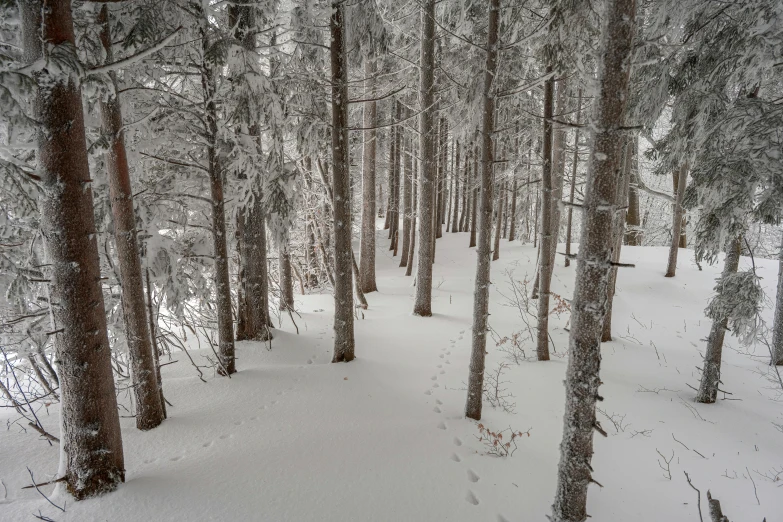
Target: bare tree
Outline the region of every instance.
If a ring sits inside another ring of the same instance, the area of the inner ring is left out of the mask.
[[[481,420],[486,343],[486,335],[488,323],[493,201],[492,196],[494,156],[493,137],[495,129],[495,106],[494,81],[497,69],[498,35],[500,0],[489,0],[488,29],[486,51],[486,62],[483,85],[483,104],[481,138],[481,203],[474,298],[472,346],[465,413],[466,417],[477,420]]]
[[[47,3],[45,10],[41,0],[20,2],[25,62],[32,63],[44,59],[44,49],[58,48],[60,53],[70,53],[66,60],[61,56],[58,67],[47,67],[35,72],[39,89],[33,103],[34,117],[40,126],[38,136],[38,158],[43,194],[40,204],[42,229],[50,270],[50,299],[54,333],[55,355],[59,368],[61,399],[61,457],[67,489],[78,500],[114,490],[124,480],[125,466],[102,290],[84,122],[79,71],[69,68],[78,63],[70,1]]]
[[[155,362],[151,345],[152,339],[145,309],[144,289],[128,160],[125,146],[121,108],[117,87],[116,74],[112,71],[108,74],[115,92],[101,103],[102,125],[109,144],[106,159],[115,238],[122,291],[122,307],[136,403],[136,427],[141,430],[149,430],[159,425],[166,417],[160,394]],[[113,62],[108,6],[102,5],[97,22],[102,24],[101,39],[107,63]]]
[[[593,123],[593,145],[587,178],[581,238],[576,271],[576,283],[572,305],[572,320],[566,381],[566,399],[557,488],[551,518],[552,522],[583,522],[587,517],[587,489],[592,479],[593,430],[597,428],[595,406],[599,397],[600,375],[600,338],[607,301],[607,292],[612,266],[612,225],[616,209],[615,199],[620,179],[624,135],[628,132],[624,127],[629,87],[630,61],[635,30],[636,0],[608,0],[605,11],[603,47],[599,56],[596,111]]]
[[[332,128],[333,198],[335,277],[334,297],[335,301],[335,312],[334,323],[335,337],[334,352],[332,362],[349,362],[355,358],[354,351],[355,346],[354,337],[352,284],[353,256],[351,244],[350,182],[348,139],[348,114],[347,61],[344,37],[344,1],[333,0],[330,21],[331,42],[330,46],[332,93]]]
[[[419,245],[417,259],[416,292],[413,313],[419,316],[431,316],[432,286],[432,268],[434,252],[433,226],[436,213],[434,201],[435,191],[435,169],[434,158],[436,138],[434,120],[434,57],[435,33],[435,0],[423,0],[421,11],[420,99],[420,110],[419,123],[420,145],[419,151],[420,163],[419,173],[418,228]]]

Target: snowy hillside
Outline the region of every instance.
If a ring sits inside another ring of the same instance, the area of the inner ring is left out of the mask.
[[[205,374],[203,383],[187,358],[178,352],[162,371],[166,396],[173,405],[164,424],[148,433],[135,430],[132,419],[122,418],[127,482],[109,495],[55,508],[33,489],[21,489],[31,483],[28,467],[40,483],[56,477],[57,449],[14,423],[0,435],[0,476],[6,489],[0,499],[0,521],[32,520],[34,514],[58,521],[222,520],[311,521],[543,521],[554,497],[564,401],[563,385],[569,311],[564,303],[551,319],[555,355],[550,362],[514,361],[508,355],[514,333],[528,356],[536,355],[518,308],[509,305],[514,293],[509,280],[524,281],[535,276],[535,248],[502,242],[500,259],[492,264],[490,324],[495,342],[488,342],[487,376],[505,362],[499,390],[507,410],[485,406],[482,424],[494,432],[509,428],[526,433],[514,441],[519,448],[510,457],[489,456],[475,422],[464,419],[476,253],[467,247],[468,234],[447,234],[438,242],[434,269],[433,318],[412,317],[413,281],[387,252],[388,240],[378,238],[378,292],[368,294],[369,308],[356,323],[356,362],[332,365],[332,295],[296,295],[298,335],[287,315],[269,350],[261,343],[238,343],[238,372],[227,379]],[[767,379],[769,353],[762,347],[747,349],[728,336],[724,351],[723,388],[732,394],[710,406],[693,402],[709,322],[702,314],[721,266],[696,268],[691,251],[681,251],[677,277],[664,279],[667,248],[623,247],[622,260],[637,266],[621,269],[614,305],[614,341],[603,344],[601,424],[608,437],[595,436],[594,477],[604,488],[592,485],[587,509],[595,521],[698,521],[697,494],[686,482],[685,471],[699,490],[705,519],[707,489],[722,503],[726,516],[737,521],[783,520],[783,432],[771,422],[783,423],[780,389]],[[553,279],[553,292],[570,300],[575,267],[565,268],[559,255]],[[774,297],[778,263],[755,259],[770,299]],[[58,434],[56,409],[39,411],[45,429]],[[66,500],[49,485],[40,488],[59,507]],[[191,338],[192,356],[198,364],[205,355]],[[16,418],[8,408],[0,412],[4,422]]]

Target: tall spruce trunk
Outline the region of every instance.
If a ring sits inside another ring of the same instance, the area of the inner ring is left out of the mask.
[[[534,298],[538,298],[537,311],[537,357],[539,361],[546,361],[550,360],[549,345],[548,321],[549,315],[549,297],[551,281],[552,263],[553,259],[550,253],[557,236],[556,230],[557,224],[553,222],[554,213],[552,207],[553,201],[552,197],[554,181],[553,156],[552,144],[553,140],[553,127],[552,123],[553,109],[554,79],[550,77],[545,83],[544,91],[543,157],[541,203],[539,212],[541,219],[539,249],[539,269],[537,273],[537,280],[534,284]],[[552,74],[551,66],[546,69],[548,74]]]
[[[470,185],[469,176],[471,161],[470,157],[471,150],[469,146],[467,146],[465,152],[463,174],[462,208],[459,225],[459,231],[464,232],[468,231],[469,217],[469,203]]]
[[[412,157],[410,144],[408,139],[404,139],[402,150],[402,161],[404,161],[403,180],[403,224],[401,240],[402,245],[401,254],[400,267],[405,267],[408,263],[408,255],[411,231],[412,183],[411,177],[412,171]]]
[[[494,157],[493,137],[495,129],[495,106],[494,83],[497,70],[498,35],[500,0],[489,0],[488,27],[486,51],[486,62],[483,85],[483,107],[481,135],[481,206],[479,218],[479,239],[477,249],[477,264],[475,284],[472,335],[472,345],[465,412],[466,417],[477,420],[481,420],[487,331],[489,311],[489,299],[493,198],[492,192]]]
[[[510,223],[510,227],[508,237],[508,242],[513,242],[516,238],[517,205],[518,187],[517,177],[515,172],[513,180],[511,192],[510,196],[511,200],[511,206],[509,219]]]
[[[687,216],[686,218],[687,211],[682,207],[682,218],[680,224],[679,244],[679,248],[687,248],[687,236],[686,232]],[[679,172],[675,169],[672,174],[673,192],[677,192],[679,184]]]
[[[500,241],[502,233],[502,228],[504,208],[503,198],[504,188],[504,183],[500,182],[497,184],[499,195],[497,203],[496,217],[495,230],[494,243],[492,251],[492,260],[494,261],[499,259],[500,251]]]
[[[684,210],[682,205],[687,182],[688,168],[684,163],[680,168],[677,178],[676,192],[672,212],[672,236],[665,277],[674,277],[676,273],[678,251],[680,247],[681,237],[681,229],[683,222],[683,214]]]
[[[774,316],[771,365],[783,365],[783,246],[782,244],[778,254],[779,266],[775,312]]]
[[[436,139],[434,121],[434,56],[435,34],[435,0],[424,0],[421,9],[420,95],[419,131],[420,137],[419,158],[420,156],[417,231],[419,247],[417,257],[416,292],[413,313],[419,316],[431,317],[432,283],[432,268],[434,252],[433,235],[433,225],[435,210],[434,199],[435,167],[434,156]]]
[[[584,522],[587,518],[587,490],[592,478],[593,431],[597,426],[595,407],[599,398],[600,374],[600,339],[607,298],[607,287],[610,278],[613,241],[611,227],[616,210],[615,199],[622,169],[622,151],[625,133],[625,115],[629,93],[629,78],[636,14],[635,0],[608,0],[604,21],[604,45],[599,58],[596,109],[593,125],[593,146],[587,175],[581,238],[576,271],[576,282],[572,304],[572,324],[569,337],[569,356],[566,377],[566,398],[557,487],[551,520],[555,522]]]
[[[280,245],[278,262],[279,268],[279,284],[281,293],[279,306],[281,310],[285,310],[294,311],[293,280],[291,257],[289,247],[289,239],[285,238],[284,242]]]
[[[696,397],[696,402],[710,404],[716,401],[720,383],[722,351],[726,331],[728,330],[728,316],[713,320],[707,342],[707,348],[705,353],[700,384]],[[727,242],[725,261],[721,279],[725,279],[738,271],[741,247],[741,238],[737,238]],[[721,294],[723,289],[719,286],[716,290]]]
[[[206,28],[207,20],[203,11],[199,29],[202,49],[201,82],[204,99],[205,133],[207,143],[206,147],[212,211],[212,231],[214,263],[214,279],[216,298],[216,308],[218,328],[218,374],[226,376],[236,372],[234,337],[226,231],[223,180],[223,167],[218,148],[218,132],[215,77],[214,65],[209,56],[212,51]]]
[[[460,146],[458,141],[456,141],[454,149],[454,159],[455,167],[452,174],[453,178],[453,184],[454,188],[453,193],[453,204],[452,213],[451,232],[456,233],[460,231],[459,224],[459,206],[460,200],[459,177],[460,155]]]
[[[61,400],[60,471],[69,492],[78,500],[99,495],[114,490],[124,479],[124,458],[104,306],[88,159],[79,76],[75,71],[54,69],[53,73],[46,69],[36,72],[39,89],[33,101],[34,117],[40,127],[37,139],[38,168],[41,178],[41,227],[51,272],[49,286],[55,352],[59,370]],[[25,62],[31,63],[44,58],[44,49],[55,47],[73,53],[71,57],[76,64],[74,31],[70,1],[50,2],[45,7],[40,0],[20,2]]]
[[[394,159],[392,163],[393,167],[389,174],[393,176],[393,198],[392,196],[393,207],[391,227],[391,239],[390,248],[393,252],[393,256],[397,255],[399,237],[400,213],[400,203],[402,159],[402,128],[398,127],[394,133]],[[402,121],[402,105],[396,98],[394,101],[393,121]]]
[[[641,246],[642,242],[642,235],[640,215],[640,209],[639,192],[637,188],[639,172],[635,162],[631,171],[631,175],[629,193],[628,209],[626,215],[626,221],[625,244],[629,246]],[[634,150],[638,150],[638,137],[634,137]]]
[[[480,192],[478,183],[477,182],[477,178],[479,173],[478,168],[478,161],[479,155],[477,149],[472,156],[474,157],[472,173],[473,173],[472,180],[473,187],[472,191],[471,202],[470,233],[469,248],[475,247],[477,243],[477,204]]]
[[[107,167],[115,239],[122,292],[122,306],[136,408],[136,427],[141,430],[148,430],[157,427],[165,418],[151,343],[152,341],[145,306],[144,289],[136,227],[129,167],[124,139],[122,116],[116,74],[112,71],[109,75],[115,93],[101,102],[102,127],[110,146],[105,156]],[[97,21],[102,24],[101,39],[108,64],[113,60],[108,11],[108,6],[103,4]]]
[[[269,296],[265,214],[261,203],[262,195],[258,193],[249,207],[241,207],[237,213],[236,231],[238,260],[238,282],[237,323],[236,340],[266,341],[272,338],[270,329],[272,325],[269,313]],[[230,25],[234,28],[234,36],[246,51],[253,53],[256,47],[256,27],[255,6],[246,3],[229,6]],[[251,139],[258,143],[260,133],[257,115],[248,110],[241,114]]]
[[[612,340],[612,335],[613,297],[614,299],[618,272],[618,268],[625,230],[625,214],[627,207],[629,185],[634,151],[632,147],[635,142],[630,136],[626,141],[624,157],[623,176],[616,195],[616,205],[619,210],[615,218],[613,229],[613,237],[614,245],[612,261],[616,264],[612,269],[609,284],[607,288],[607,310],[604,318],[601,341],[608,342]]]
[[[332,126],[333,200],[335,277],[334,299],[335,303],[334,329],[335,333],[334,352],[332,362],[349,362],[355,358],[355,352],[352,286],[353,255],[351,243],[350,174],[349,170],[347,60],[344,37],[344,2],[335,0],[332,4],[332,13],[330,19],[331,41],[330,45],[332,96]]]
[[[575,191],[578,168],[579,150],[579,141],[580,137],[579,126],[581,123],[582,97],[582,89],[580,88],[578,92],[576,123],[577,126],[574,137],[574,149],[572,159],[572,165],[571,182],[569,196],[569,204],[567,212],[566,246],[565,251],[565,259],[564,263],[565,267],[569,267],[570,263],[572,236],[573,216],[573,208],[575,196]]]
[[[411,141],[411,161],[412,165],[411,178],[411,187],[412,185],[411,203],[412,207],[411,212],[410,234],[409,239],[407,265],[405,275],[411,277],[414,263],[414,254],[416,242],[417,201],[417,167],[418,163],[415,158],[415,148]]]
[[[375,191],[376,177],[377,135],[377,105],[376,101],[369,101],[364,103],[363,110],[363,126],[367,129],[364,133],[362,179],[362,219],[361,223],[359,285],[364,293],[377,291],[375,264],[375,244],[376,234],[375,230],[376,208]],[[374,98],[376,90],[375,85],[375,79],[376,65],[373,59],[365,58],[365,88],[369,97]]]

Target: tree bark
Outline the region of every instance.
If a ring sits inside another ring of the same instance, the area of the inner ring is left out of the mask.
[[[497,184],[501,196],[498,197],[497,206],[494,242],[492,254],[492,261],[498,260],[500,252],[500,241],[502,233],[502,227],[504,207],[503,201],[504,183],[498,182]]]
[[[460,231],[459,222],[459,206],[460,200],[459,177],[460,155],[460,146],[458,141],[455,143],[454,154],[455,167],[453,171],[453,196],[451,228],[451,233],[456,233]]]
[[[435,0],[424,0],[421,10],[420,97],[420,110],[419,123],[420,143],[419,154],[420,158],[418,212],[418,228],[419,244],[417,260],[416,292],[413,314],[420,316],[431,317],[432,269],[434,251],[433,244],[434,198],[435,166],[434,162],[435,128],[433,124],[434,84]]]
[[[508,236],[508,241],[513,242],[516,238],[516,231],[517,209],[517,197],[518,193],[517,182],[517,178],[515,174],[513,181],[510,197],[511,199],[511,207],[509,221],[510,219],[510,228]]]
[[[581,238],[576,271],[576,283],[572,305],[572,324],[569,337],[569,356],[566,377],[566,400],[557,487],[551,520],[555,522],[584,522],[587,518],[587,490],[592,478],[593,431],[596,426],[595,409],[600,383],[600,338],[611,269],[612,244],[611,227],[616,210],[615,199],[620,179],[625,118],[629,89],[630,60],[632,54],[636,12],[635,0],[608,0],[605,14],[604,45],[599,58],[596,110],[593,126],[593,147],[586,184]]]
[[[470,235],[469,248],[475,247],[477,243],[477,202],[480,194],[477,181],[478,173],[478,151],[477,149],[473,155],[474,159],[472,173],[473,173],[472,180],[474,186],[472,192],[470,227]]]
[[[405,275],[410,276],[412,275],[416,237],[417,207],[417,167],[418,163],[415,158],[415,149],[411,141],[411,162],[412,166],[411,177],[411,184],[412,188],[411,203],[412,207],[411,212],[411,217],[409,243],[408,252],[407,265]]]
[[[566,247],[565,252],[566,254],[564,263],[565,267],[570,267],[570,262],[572,235],[573,211],[573,207],[575,196],[575,191],[578,168],[579,146],[580,132],[578,127],[581,123],[582,97],[582,90],[580,87],[578,94],[576,124],[577,126],[574,138],[574,150],[572,160],[572,168],[571,183],[569,197],[569,205],[567,213]]]
[[[108,74],[114,90],[113,96],[101,101],[102,128],[109,142],[108,152],[105,156],[107,167],[115,239],[122,292],[122,305],[126,336],[131,365],[131,373],[136,404],[136,427],[141,430],[148,430],[157,427],[166,418],[161,402],[151,343],[150,331],[145,310],[144,288],[141,267],[129,167],[124,139],[122,116],[116,77],[113,71]],[[101,39],[107,62],[113,61],[108,11],[108,6],[103,4],[97,21],[102,24]]]
[[[677,182],[675,198],[673,205],[672,230],[672,238],[665,277],[674,277],[676,272],[677,261],[680,244],[681,229],[683,221],[683,208],[682,203],[687,183],[688,167],[684,163],[680,168],[677,178]]]
[[[546,82],[544,88],[544,102],[542,192],[540,209],[541,223],[541,232],[539,246],[539,268],[535,285],[537,289],[536,295],[538,299],[537,310],[537,357],[539,361],[546,361],[550,360],[549,347],[548,321],[549,315],[549,295],[551,282],[552,262],[551,249],[557,235],[556,231],[557,224],[553,223],[554,213],[552,208],[554,177],[552,161],[553,130],[552,125],[554,85],[554,79],[550,77]],[[547,74],[552,74],[552,66],[547,67]]]
[[[707,348],[705,353],[700,386],[696,398],[696,402],[710,404],[716,401],[720,382],[722,350],[725,334],[728,328],[728,316],[713,321],[707,341]],[[726,255],[724,263],[724,267],[721,278],[724,279],[738,272],[741,247],[741,238],[737,238],[727,242]],[[717,287],[718,294],[722,292],[722,287]]]
[[[640,208],[639,193],[637,188],[639,172],[635,162],[631,172],[629,195],[628,210],[626,214],[626,223],[625,244],[629,246],[641,246],[642,242],[642,236],[640,216]],[[634,137],[634,150],[638,150],[638,137]]]
[[[375,245],[376,233],[375,229],[376,209],[375,190],[376,178],[377,134],[375,129],[377,122],[377,101],[364,102],[363,111],[363,126],[372,130],[364,131],[362,183],[362,217],[360,245],[360,278],[358,283],[364,293],[377,291],[375,264]],[[375,80],[376,65],[373,59],[365,58],[365,89],[369,97],[374,98],[376,93]]]
[[[614,249],[613,247],[612,261],[616,264],[612,268],[609,284],[607,288],[607,310],[604,318],[601,342],[608,342],[612,340],[611,330],[613,311],[613,300],[615,293],[618,270],[616,263],[619,263],[624,234],[625,216],[626,210],[620,210],[615,217],[615,221],[613,227]],[[617,191],[616,205],[618,209],[627,209],[628,194],[632,164],[635,150],[632,148],[635,142],[632,138],[627,138],[626,142],[624,158],[623,176]]]
[[[772,352],[773,350],[771,365],[783,365],[783,246],[782,244],[778,255],[779,265],[779,270],[777,286],[776,304],[774,318],[773,329]]]
[[[344,37],[344,1],[333,0],[330,21],[331,42],[330,46],[332,94],[332,123],[333,199],[335,278],[334,296],[335,300],[335,313],[334,322],[335,338],[333,362],[349,362],[355,358],[354,352],[355,346],[354,337],[352,283],[353,257],[351,243],[350,174],[349,170],[347,61]]]
[[[412,172],[412,157],[410,144],[408,139],[403,139],[403,145],[402,160],[404,161],[403,184],[403,223],[401,243],[402,243],[400,267],[405,267],[408,263],[408,253],[410,245],[412,201],[411,203],[412,189],[412,182],[411,178]]]
[[[286,237],[284,244],[280,245],[278,257],[279,271],[279,283],[281,292],[280,301],[280,310],[286,311],[287,310],[294,311],[293,283],[291,259],[289,248],[289,242]]]
[[[218,374],[226,376],[236,372],[234,338],[228,257],[227,250],[223,179],[224,172],[218,149],[218,133],[215,76],[214,66],[209,56],[212,50],[206,27],[207,22],[206,15],[202,11],[199,30],[202,49],[201,81],[204,101],[206,147],[212,211],[212,232],[215,267],[214,282],[215,286],[218,329]]]
[[[465,413],[466,417],[477,420],[481,419],[487,331],[489,311],[490,266],[493,202],[492,195],[494,156],[493,137],[495,129],[495,107],[494,82],[497,69],[498,35],[500,0],[489,0],[488,28],[486,60],[483,85],[483,107],[481,136],[481,204],[474,300],[472,346]]]
[[[401,152],[402,146],[402,127],[396,129],[394,136],[394,158],[392,164],[391,176],[393,174],[392,219],[390,230],[390,235],[391,239],[390,248],[393,252],[393,256],[397,255],[399,235],[400,213],[400,187],[402,164],[402,156]],[[402,105],[399,101],[395,99],[393,121],[402,121]]]
[[[124,458],[100,277],[100,270],[80,85],[78,72],[54,68],[54,72],[45,69],[36,73],[39,89],[33,102],[34,116],[41,129],[38,135],[38,163],[42,187],[40,203],[42,233],[51,270],[50,294],[51,310],[55,330],[54,341],[60,376],[61,408],[61,472],[69,492],[79,500],[114,490],[124,479]],[[73,53],[71,57],[76,63],[74,31],[70,1],[52,2],[44,6],[40,0],[20,2],[25,62],[31,63],[44,58],[44,50],[55,46]]]

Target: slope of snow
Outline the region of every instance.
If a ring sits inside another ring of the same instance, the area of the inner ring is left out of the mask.
[[[286,316],[270,350],[258,343],[238,343],[238,373],[230,379],[209,375],[201,382],[186,357],[179,353],[162,371],[170,418],[160,427],[144,434],[134,429],[132,419],[122,418],[127,480],[115,493],[76,504],[49,486],[40,488],[67,511],[56,510],[34,490],[20,488],[30,483],[28,466],[39,483],[55,477],[59,450],[12,423],[0,436],[0,475],[7,492],[0,499],[0,521],[32,520],[38,512],[57,521],[216,520],[312,521],[543,521],[553,499],[561,435],[568,312],[552,318],[552,338],[557,352],[551,362],[512,362],[489,340],[487,370],[493,372],[501,361],[510,363],[502,378],[516,408],[513,414],[485,405],[483,424],[494,430],[531,431],[511,458],[487,456],[475,422],[463,418],[470,336],[475,251],[467,248],[468,235],[445,233],[437,246],[434,282],[433,318],[412,317],[412,281],[386,249],[388,242],[379,230],[378,292],[367,295],[370,307],[356,323],[357,359],[349,364],[330,364],[332,345],[332,298],[328,295],[297,296],[299,334]],[[758,347],[753,358],[729,336],[724,351],[724,388],[734,394],[712,406],[693,403],[703,345],[710,323],[702,316],[720,267],[695,268],[691,251],[681,250],[678,277],[665,280],[666,248],[623,247],[623,262],[636,263],[636,268],[621,269],[614,306],[614,341],[603,345],[602,410],[616,422],[598,414],[609,437],[595,436],[594,476],[604,487],[591,486],[588,511],[597,520],[626,521],[697,520],[697,493],[685,482],[685,471],[702,494],[702,510],[707,518],[706,493],[709,488],[731,520],[782,520],[783,496],[775,477],[783,478],[783,435],[772,423],[783,423],[779,394],[764,376],[768,372],[766,348]],[[494,262],[490,325],[499,338],[525,329],[516,308],[503,305],[510,292],[508,273],[518,280],[534,276],[535,248],[502,241],[500,261]],[[558,259],[552,291],[570,299],[574,272]],[[774,299],[777,263],[756,259],[770,298]],[[47,429],[57,434],[57,409],[38,412]],[[10,410],[0,412],[3,422],[15,419]],[[197,362],[207,353],[194,351]]]

